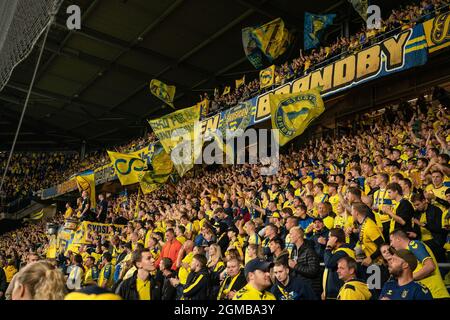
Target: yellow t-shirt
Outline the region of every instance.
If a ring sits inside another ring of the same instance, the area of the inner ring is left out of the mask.
[[[18,272],[16,268],[12,265],[9,265],[3,268],[3,269],[5,273],[6,278],[6,282],[9,283],[10,283],[15,274]]]
[[[444,185],[439,188],[436,188],[431,184],[427,186],[425,190],[427,192],[431,192],[437,197],[446,200],[445,191],[449,188],[445,186]],[[446,208],[434,200],[433,203],[434,205],[438,207],[444,212],[446,211]]]
[[[339,196],[337,193],[336,195],[329,197],[328,201],[329,201],[332,206],[332,209],[334,213],[337,213],[337,207],[339,203]]]
[[[151,287],[150,280],[148,280],[148,279],[144,281],[137,277],[136,284],[136,288],[139,295],[139,300],[151,300],[151,290],[150,285]]]
[[[449,298],[450,296],[446,288],[439,269],[438,264],[431,249],[427,245],[421,241],[412,240],[408,245],[407,249],[413,253],[416,257],[418,261],[417,267],[413,272],[417,272],[423,268],[423,264],[426,259],[432,259],[436,267],[431,275],[423,279],[418,281],[429,289],[434,299],[439,298]]]
[[[363,251],[366,257],[370,257],[376,250],[378,246],[373,242],[381,237],[381,239],[384,239],[380,230],[380,229],[372,219],[366,218],[363,223],[360,233],[360,244]]]
[[[234,297],[233,296],[233,300],[276,300],[275,296],[270,292],[268,291],[261,292],[248,283],[248,284],[238,291],[236,293]]]
[[[181,266],[179,269],[178,273],[178,277],[180,281],[180,284],[185,285],[190,271],[190,267],[188,268]],[[185,256],[182,261],[182,263],[185,263],[190,265],[193,259],[195,253],[191,252]]]
[[[73,209],[70,207],[67,209],[66,210],[64,216],[65,219],[67,219],[71,217],[73,213]]]

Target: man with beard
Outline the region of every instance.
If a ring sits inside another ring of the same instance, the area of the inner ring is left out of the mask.
[[[221,282],[217,298],[217,300],[231,300],[235,296],[236,292],[243,288],[247,284],[244,272],[240,267],[240,261],[236,258],[231,258],[227,260],[226,275],[222,282]]]
[[[403,249],[398,250],[390,249],[392,256],[388,262],[389,273],[395,278],[386,282],[380,295],[380,300],[431,300],[432,296],[428,288],[415,281],[413,277],[413,270],[415,270],[417,266],[417,260],[413,253],[412,254],[409,250]]]
[[[273,271],[275,278],[275,284],[272,286],[271,291],[275,296],[279,300],[317,300],[316,296],[310,284],[303,280],[301,277],[290,271],[289,267],[283,263],[279,261],[275,262]]]
[[[248,283],[242,289],[237,292],[233,298],[233,300],[276,300],[276,297],[270,292],[265,290],[271,286],[270,273],[270,269],[271,263],[268,262],[261,259],[252,259],[245,267],[245,272],[246,278]]]

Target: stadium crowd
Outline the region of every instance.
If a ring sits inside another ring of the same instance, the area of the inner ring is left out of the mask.
[[[415,103],[404,102],[397,108],[388,108],[350,120],[339,137],[324,137],[310,142],[298,150],[292,148],[280,156],[280,167],[277,175],[261,176],[260,165],[250,165],[197,168],[175,184],[168,184],[151,194],[99,195],[99,203],[87,206],[86,193],[75,204],[67,203],[65,211],[49,221],[60,224],[67,219],[83,219],[86,212],[91,212],[89,220],[125,225],[122,230],[110,227],[106,233],[90,232],[88,244],[70,251],[61,250],[51,258],[52,236],[46,234],[47,226],[43,223],[30,225],[0,236],[0,299],[83,299],[92,298],[145,300],[198,299],[239,300],[296,300],[337,299],[341,300],[398,299],[409,300],[450,298],[446,286],[450,284],[450,274],[439,269],[438,262],[449,262],[450,242],[450,134],[448,106],[429,95],[418,97]],[[8,174],[8,194],[14,196],[50,182],[54,184],[76,172],[107,164],[109,160],[103,151],[79,161],[76,155],[28,156],[23,164],[21,154]],[[378,35],[372,31],[364,30],[349,39],[340,39],[329,47],[313,51],[277,69],[278,84],[288,80],[349,48],[355,51]],[[425,0],[393,13],[383,24],[384,32],[416,23],[424,15],[428,16],[449,2],[442,0]],[[213,99],[217,106],[234,104],[260,91],[256,79],[228,96]],[[138,149],[154,139],[153,134],[117,149],[122,152]],[[379,286],[368,286],[369,268],[378,270]],[[52,170],[42,170],[40,165],[52,163]]]
[[[112,228],[105,234],[91,232],[88,243],[73,251],[59,252],[50,264],[40,263],[39,268],[59,268],[65,276],[60,278],[68,299],[86,298],[95,293],[113,298],[136,299],[424,299],[449,297],[444,280],[449,284],[449,274],[441,273],[437,262],[448,262],[450,249],[448,233],[450,226],[450,142],[449,112],[437,101],[431,101],[431,94],[410,103],[401,103],[398,108],[367,114],[345,129],[347,133],[339,138],[319,138],[297,150],[291,149],[280,157],[280,166],[277,176],[260,176],[259,165],[226,166],[218,168],[202,168],[185,177],[176,185],[168,184],[148,195],[101,195],[92,220],[104,211],[103,222],[126,225],[121,232]],[[44,237],[45,226],[40,223],[0,236],[0,247],[5,276],[4,287],[10,283],[21,264],[26,264],[29,256],[44,258],[51,242]],[[378,266],[382,287],[369,288],[366,281],[370,275],[365,271],[372,265]],[[83,209],[82,198],[78,206],[66,205],[65,219],[77,219]]]
[[[33,195],[33,191],[48,188],[68,180],[73,174],[87,170],[92,170],[110,163],[105,149],[87,153],[82,160],[77,152],[44,152],[14,153],[7,173],[5,179],[3,192],[5,197],[4,202],[8,203],[18,199],[25,199]],[[154,133],[152,132],[143,137],[140,137],[126,144],[114,147],[117,152],[127,153],[138,150],[156,140]],[[7,152],[0,152],[0,167],[5,168],[8,158]]]
[[[392,12],[386,19],[380,21],[380,28],[376,29],[368,29],[365,24],[357,33],[348,37],[342,36],[319,48],[315,48],[303,53],[301,50],[299,57],[295,58],[290,62],[286,62],[281,65],[275,65],[275,72],[274,87],[278,86],[319,68],[323,66],[369,46],[374,43],[378,42],[396,33],[400,30],[410,28],[433,17],[449,10],[449,0],[424,0],[422,1],[412,1],[412,4],[400,7]],[[210,111],[213,113],[230,107],[255,96],[261,93],[259,79],[254,79],[248,83],[236,88],[228,94],[224,95],[220,92],[216,90],[212,96],[207,93],[200,96],[200,101],[206,98],[211,100],[211,107]],[[269,90],[272,88],[266,88],[265,90]]]
[[[389,36],[401,28],[408,28],[433,17],[441,13],[449,10],[449,0],[423,0],[392,11],[388,18],[381,21],[380,29],[368,29],[364,26],[358,33],[349,37],[341,37],[332,43],[304,54],[300,51],[300,56],[275,68],[275,74],[274,87],[283,84],[313,70],[322,67],[324,63],[329,63],[368,46]],[[4,192],[6,204],[18,198],[27,198],[35,191],[52,186],[65,181],[72,175],[78,172],[102,166],[109,163],[109,159],[104,149],[88,153],[82,160],[77,153],[66,154],[62,153],[14,153],[6,178]],[[248,83],[238,87],[227,95],[222,95],[217,89],[211,97],[208,93],[200,94],[200,101],[206,99],[211,100],[209,114],[234,106],[261,93],[259,79],[254,79]],[[137,150],[144,146],[146,142],[156,141],[154,134],[150,133],[145,137],[139,138],[115,149],[119,152],[128,152]],[[0,161],[1,167],[6,167],[7,153],[0,152]]]

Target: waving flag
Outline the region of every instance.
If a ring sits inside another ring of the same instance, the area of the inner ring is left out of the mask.
[[[164,102],[173,108],[174,108],[173,102],[175,94],[176,88],[175,86],[170,86],[156,79],[152,79],[150,83],[150,89],[151,93]]]
[[[300,93],[288,94],[270,94],[269,98],[271,110],[272,129],[279,129],[279,142],[281,146],[303,133],[310,123],[324,111],[324,104],[318,88]]]
[[[333,23],[333,21],[337,14],[316,15],[311,13],[305,12],[304,33],[304,49],[307,50],[314,48],[318,46],[323,35],[324,30]]]

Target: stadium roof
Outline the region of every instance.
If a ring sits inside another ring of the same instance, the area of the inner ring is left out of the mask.
[[[64,2],[50,31],[16,150],[41,149],[79,148],[83,140],[87,141],[88,146],[97,147],[125,142],[143,133],[147,126],[146,119],[157,117],[172,111],[171,107],[165,106],[149,92],[148,85],[152,77],[177,86],[175,106],[179,108],[187,107],[198,101],[198,94],[210,91],[224,83],[232,83],[245,72],[257,75],[256,71],[244,55],[241,38],[241,28],[264,23],[281,16],[289,29],[297,31],[297,42],[285,58],[296,57],[302,42],[303,16],[305,11],[317,13],[333,12],[338,14],[337,25],[345,18],[351,18],[355,29],[361,26],[361,20],[348,1],[248,0],[160,0],[156,1],[140,0],[76,0]],[[5,149],[11,144],[37,57],[38,49],[37,45],[30,56],[15,69],[10,80],[0,95],[0,148]],[[70,31],[66,28],[67,8],[71,3],[81,6],[82,20],[81,31]],[[379,0],[384,12],[390,12],[393,2]],[[340,26],[336,26],[330,35],[335,37],[341,34]]]

